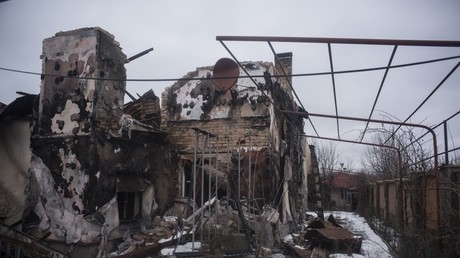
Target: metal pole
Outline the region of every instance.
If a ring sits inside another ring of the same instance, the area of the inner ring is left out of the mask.
[[[218,208],[220,205],[219,199],[217,198],[218,188],[218,172],[217,174],[218,166],[218,145],[216,145],[215,154],[216,158],[215,163],[216,172],[215,185],[215,194],[216,200],[215,211],[216,217],[215,224],[219,223],[218,222]],[[219,139],[220,138],[216,137],[216,143],[218,143]]]
[[[240,194],[240,178],[241,162],[240,147],[241,143],[240,140],[242,139],[239,139],[238,142],[238,173],[238,185],[237,189],[238,193],[237,194],[238,200],[236,200],[234,201],[240,202],[241,199]],[[237,230],[238,228],[238,234],[240,231],[240,220],[238,220],[238,225]]]
[[[149,49],[143,51],[129,58],[128,57],[128,62],[130,62],[144,55],[145,55],[154,50],[153,48],[149,48]]]
[[[203,207],[204,203],[204,165],[205,151],[208,134],[203,134],[203,143],[202,148],[201,163],[200,161],[201,167],[201,207],[199,208]],[[201,209],[200,214],[200,218],[201,222],[200,223],[200,233],[201,249],[203,246],[203,232],[202,228],[203,224],[203,209]]]
[[[195,216],[196,200],[195,195],[196,197],[196,168],[197,154],[198,136],[198,132],[199,131],[195,130],[194,149],[193,169],[193,215],[192,224],[194,228],[195,222]],[[195,229],[193,229],[192,234],[192,252],[194,252],[195,248],[194,244],[195,242]]]
[[[211,195],[212,191],[211,190],[212,174],[212,170],[210,169],[209,168],[208,181],[208,201],[210,202],[211,198],[212,198]],[[211,217],[211,204],[209,203],[208,210],[208,217],[209,215],[208,222],[208,244],[210,240],[210,222],[209,224]],[[208,160],[208,164],[211,169],[212,166],[212,162],[211,158],[212,152],[212,144],[210,144],[209,151]],[[210,139],[211,141],[211,138]],[[217,198],[216,199],[217,201]]]
[[[249,142],[248,153],[249,157],[248,173],[249,177],[248,182],[248,210],[251,212],[252,205],[250,201],[252,199],[251,194],[252,194],[251,189],[251,164],[252,160],[251,159],[252,154],[251,147],[252,149],[251,143],[251,139],[249,136]]]
[[[230,194],[229,177],[230,171],[230,164],[231,160],[229,144],[230,140],[229,136],[228,135],[227,142],[227,178],[226,182],[227,184],[226,202],[226,205],[227,217],[229,217],[229,212],[230,212],[228,208],[229,204]]]
[[[448,140],[447,133],[448,135],[447,121],[445,120],[443,124],[444,124],[444,139],[445,155],[445,164],[448,165],[449,163],[448,146]]]

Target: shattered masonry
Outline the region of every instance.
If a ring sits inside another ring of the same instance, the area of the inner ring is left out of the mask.
[[[38,98],[28,96],[17,99],[19,104],[12,103],[11,107],[18,111],[18,106],[28,103],[30,116],[34,105],[34,112],[32,134],[28,131],[29,117],[18,121],[1,123],[3,151],[13,152],[14,156],[2,163],[2,170],[7,170],[14,174],[3,177],[1,187],[17,200],[17,210],[6,222],[13,225],[23,214],[30,224],[37,220],[39,232],[38,237],[47,232],[51,233],[46,239],[75,243],[95,243],[104,239],[124,222],[142,218],[150,222],[154,216],[163,214],[174,203],[177,181],[176,170],[176,154],[166,144],[164,131],[160,130],[160,114],[159,99],[151,90],[135,101],[124,105],[126,71],[124,67],[127,59],[112,35],[99,28],[87,28],[60,33],[43,41],[43,74],[40,94]],[[31,145],[32,153],[18,149],[5,136],[14,134],[25,141],[18,146],[28,149]],[[2,112],[2,120],[8,120],[6,112]],[[2,155],[4,159],[12,155]]]
[[[190,128],[196,128],[217,136],[208,140],[206,148],[213,153],[205,159],[212,164],[217,164],[218,170],[229,176],[237,176],[239,167],[241,175],[247,181],[240,184],[240,198],[258,200],[259,209],[266,205],[280,211],[285,233],[298,222],[303,211],[306,207],[307,194],[306,187],[306,176],[310,155],[305,139],[301,137],[303,133],[303,122],[301,118],[282,114],[280,110],[299,110],[292,98],[290,87],[286,80],[275,80],[270,77],[281,69],[270,63],[260,62],[243,62],[238,74],[246,76],[245,69],[251,76],[264,76],[255,78],[256,86],[250,78],[239,78],[234,86],[226,91],[216,90],[211,79],[214,67],[201,67],[183,77],[190,80],[181,80],[162,93],[162,122],[172,146],[181,153],[181,185],[190,190],[191,185],[184,183],[191,176],[194,151],[194,131]],[[285,72],[290,75],[292,68],[292,53],[278,55]],[[199,178],[196,182],[199,191],[201,182]],[[187,191],[183,191],[178,194],[189,196]],[[229,162],[234,171],[228,169]],[[240,163],[238,168],[238,157],[240,157]],[[229,151],[233,156],[228,156]],[[253,181],[250,186],[248,181]],[[221,193],[222,197],[227,193]]]

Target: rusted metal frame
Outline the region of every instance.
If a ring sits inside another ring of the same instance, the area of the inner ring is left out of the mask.
[[[405,123],[419,110],[431,97],[444,83],[457,69],[460,65],[460,62],[458,62],[456,66],[449,72],[425,99],[402,123]],[[396,132],[400,129],[402,125],[400,123],[397,128],[387,139],[384,143],[384,144],[388,142],[390,139],[390,138],[394,136]]]
[[[409,164],[405,167],[404,168],[412,166],[427,160],[434,158],[434,156],[431,156],[420,160],[417,162],[416,162]],[[447,151],[447,153],[448,153],[460,150],[460,147],[458,147]],[[441,155],[445,155],[446,153],[446,151],[442,152],[441,152],[436,155],[440,156]]]
[[[448,121],[456,116],[460,114],[460,111],[457,111],[456,113],[452,115],[448,118],[444,120],[444,121],[433,127],[432,128],[433,130],[437,128],[442,125],[443,125],[443,123]],[[413,144],[417,142],[422,138],[430,132],[426,132],[416,139],[410,143],[406,146],[401,149],[402,151],[406,149]],[[445,138],[447,138],[446,136],[445,134]]]
[[[400,150],[396,147],[389,145],[378,144],[366,142],[359,141],[355,141],[342,139],[333,138],[323,137],[311,135],[304,135],[308,138],[314,138],[326,140],[343,142],[348,143],[358,144],[365,145],[380,147],[389,148],[396,150],[397,154],[398,152],[399,160],[397,161],[400,161],[398,167],[401,168],[401,154]],[[397,171],[400,172],[402,171]]]
[[[460,47],[460,41],[450,41],[428,40],[408,40],[386,39],[372,39],[350,38],[332,38],[310,37],[287,37],[265,36],[217,36],[215,40],[222,41],[269,41],[274,42],[297,43],[320,43],[343,44],[352,44],[375,45],[390,45],[409,46],[442,47]]]
[[[291,89],[300,105],[303,109],[304,110],[306,111],[306,109],[303,105],[294,88],[291,81],[289,79],[287,74],[282,65],[280,65],[281,70],[283,74],[283,77],[285,77]],[[268,44],[277,62],[280,63],[278,56],[277,56],[273,46],[270,41],[267,41]],[[313,120],[309,120],[310,123],[317,136],[319,136],[319,135],[312,121]],[[292,78],[292,73],[291,76]]]
[[[434,158],[434,167],[436,190],[436,202],[437,220],[438,230],[442,230],[441,229],[440,206],[439,181],[438,153],[437,146],[437,140],[436,135],[434,131],[431,127],[419,124],[415,124],[403,122],[390,121],[373,119],[368,119],[355,117],[337,116],[324,114],[310,113],[306,112],[288,111],[282,111],[282,112],[300,115],[307,119],[311,116],[315,117],[319,117],[335,119],[339,119],[356,121],[367,122],[367,121],[376,123],[389,124],[404,126],[415,127],[424,129],[428,131],[432,134]]]
[[[333,65],[332,54],[331,44],[329,42],[328,45],[328,50],[329,60],[331,72],[332,85],[333,89],[334,104],[335,108],[335,112],[336,116],[339,116],[338,113],[337,97],[336,90],[335,78]],[[336,119],[336,123],[337,133],[338,139],[340,139],[340,134],[339,119]]]
[[[396,44],[394,47],[390,58],[386,69],[385,70],[384,75],[381,82],[378,92],[375,99],[370,113],[368,119],[371,119],[381,92],[391,65],[394,57],[396,53],[398,47]],[[366,122],[366,125],[362,133],[362,135],[360,141],[362,142],[368,128],[369,122]]]

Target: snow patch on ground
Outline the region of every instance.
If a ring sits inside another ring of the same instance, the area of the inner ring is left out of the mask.
[[[368,258],[380,257],[383,258],[393,258],[386,243],[372,230],[368,224],[365,219],[357,214],[351,212],[337,211],[323,213],[326,218],[332,213],[337,222],[345,228],[354,234],[361,235],[363,238],[361,250],[361,254],[354,254],[351,256],[344,254],[333,254],[329,257],[340,258],[350,257],[359,258],[363,257]],[[316,217],[316,214],[312,212],[307,213]]]
[[[193,251],[192,246],[192,242],[189,242],[183,245],[178,245],[176,251],[175,251],[176,253],[187,252],[191,252]],[[168,248],[164,248],[161,250],[161,254],[164,256],[173,255],[174,253],[174,247],[169,248],[168,246]],[[201,243],[199,242],[194,242],[193,249],[194,247],[195,251],[199,250],[201,247]]]

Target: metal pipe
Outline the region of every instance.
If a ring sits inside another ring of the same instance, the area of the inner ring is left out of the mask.
[[[451,70],[431,92],[422,102],[403,122],[404,123],[406,123],[431,97],[447,80],[457,69],[460,65],[460,62],[458,62],[456,66],[453,68]],[[398,128],[392,133],[384,143],[385,143],[391,139],[396,132],[397,131],[400,129],[403,124],[399,124]]]
[[[251,143],[251,139],[249,136],[249,140],[248,155],[249,155],[248,160],[249,161],[248,170],[249,179],[248,180],[248,194],[247,198],[249,199],[254,198],[253,194],[251,197],[252,192],[251,191],[251,164],[252,160],[251,159],[252,154],[251,147],[252,149]],[[249,210],[251,210],[251,206],[252,206],[251,202],[248,202]]]
[[[192,215],[193,227],[195,224],[195,218],[196,198],[196,167],[197,155],[198,135],[198,131],[196,130],[194,130],[195,134],[194,145],[194,150],[193,169],[192,171],[193,175],[193,217]],[[195,235],[195,229],[193,229],[192,236],[192,251],[194,251]]]
[[[448,146],[448,139],[447,135],[448,133],[447,122],[446,120],[443,122],[444,126],[444,140],[445,156],[445,164],[448,165],[449,163]]]
[[[129,58],[128,57],[128,62],[130,62],[140,57],[145,55],[154,50],[153,48],[154,47],[150,48],[139,53]]]
[[[215,211],[216,217],[215,224],[219,223],[218,222],[218,208],[220,204],[217,194],[218,194],[218,172],[217,174],[218,166],[218,148],[217,146],[219,145],[216,145],[215,156],[216,156],[215,165],[216,172],[215,185],[215,195],[217,202],[216,206],[215,207]],[[219,139],[220,138],[216,137],[216,141],[218,144]]]
[[[266,41],[275,42],[298,43],[320,43],[343,44],[353,44],[376,45],[388,45],[411,46],[441,47],[460,47],[460,41],[450,41],[428,40],[408,40],[386,39],[371,39],[349,38],[332,38],[310,37],[287,37],[265,36],[216,36],[216,41],[259,41],[268,42]]]
[[[382,89],[391,66],[393,60],[397,50],[398,46],[396,44],[394,47],[390,58],[386,69],[385,70],[381,83],[372,107],[368,119],[371,119],[372,116],[376,106],[378,100]],[[360,142],[361,140],[362,142],[365,135],[368,128],[369,122],[366,122],[366,125],[363,131]]]
[[[211,189],[212,175],[212,171],[209,171],[208,176],[208,200],[212,199],[211,198]],[[212,162],[211,158],[212,152],[212,144],[210,144],[209,149],[208,160],[208,164],[211,168],[212,166]],[[208,217],[209,215],[208,221],[209,222],[211,218],[211,205],[209,205],[208,208]],[[208,242],[209,244],[210,238],[210,227],[208,222]]]
[[[227,187],[226,200],[226,204],[227,218],[229,215],[229,210],[228,208],[230,196],[230,192],[229,177],[228,179],[230,172],[230,161],[231,163],[230,149],[229,145],[230,139],[231,138],[227,137],[227,173]]]
[[[204,204],[204,166],[205,152],[208,134],[203,134],[202,151],[201,160],[200,164],[201,164],[201,189],[201,208]],[[200,213],[200,220],[201,218],[200,227],[200,233],[201,249],[203,246],[203,232],[202,228],[203,224],[203,208]]]
[[[425,132],[427,133],[423,134],[413,141],[403,148],[400,150],[405,150],[407,148],[411,145],[417,142],[422,138],[430,132]],[[448,121],[453,118],[459,114],[460,114],[460,111],[457,111],[456,113],[452,115],[444,121]],[[444,122],[442,122],[437,125],[431,128],[433,129],[433,130],[437,128],[442,125],[443,125]]]
[[[328,51],[330,67],[331,71],[331,75],[333,90],[334,103],[335,111],[336,116],[338,116],[338,106],[337,101],[336,86],[335,82],[334,69],[332,57],[332,52],[331,45],[332,44],[328,43]],[[337,133],[338,138],[340,139],[340,134],[339,119],[336,119],[336,123]]]
[[[237,197],[238,197],[236,201],[239,202],[240,202],[241,199],[240,194],[240,185],[241,161],[240,147],[241,145],[241,139],[239,139],[238,142],[238,176]],[[238,228],[237,226],[238,231],[237,231],[239,234],[240,230],[240,220],[238,220]]]

